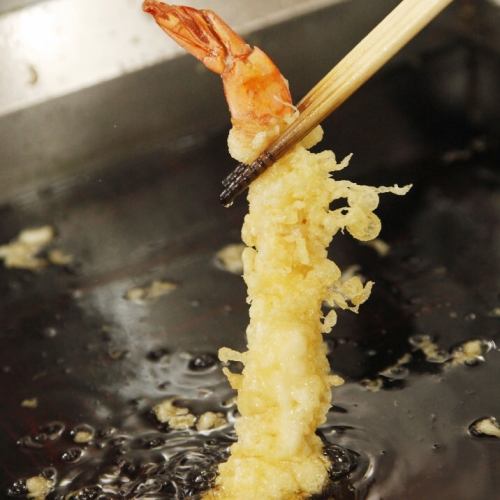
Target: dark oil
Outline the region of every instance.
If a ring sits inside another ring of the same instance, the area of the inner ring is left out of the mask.
[[[50,268],[38,273],[0,268],[0,498],[26,498],[26,478],[41,474],[56,483],[49,499],[195,499],[213,483],[217,464],[226,459],[237,412],[216,356],[219,346],[244,349],[244,331],[248,320],[242,279],[212,266],[214,254],[224,245],[237,242],[246,206],[238,201],[228,211],[218,207],[217,197],[228,158],[222,135],[211,143],[176,156],[163,147],[134,154],[43,198],[27,197],[1,207],[0,244],[11,240],[24,228],[51,223],[57,230],[57,246],[76,257],[72,269]],[[500,418],[498,383],[500,379],[499,324],[500,186],[498,121],[478,120],[482,112],[487,118],[499,99],[486,104],[487,92],[479,93],[471,121],[470,109],[457,104],[457,81],[467,88],[467,61],[477,56],[482,69],[475,84],[492,89],[500,74],[497,55],[458,44],[437,53],[430,53],[417,63],[395,67],[360,91],[325,128],[330,135],[323,143],[341,156],[355,150],[351,171],[356,181],[372,185],[415,184],[407,197],[385,197],[378,212],[385,226],[380,237],[391,247],[386,257],[339,235],[335,239],[330,253],[343,269],[357,264],[362,275],[376,282],[373,293],[358,315],[342,313],[332,335],[326,337],[332,370],[347,381],[333,392],[333,404],[319,432],[331,461],[330,482],[321,497],[348,500],[495,499],[500,491],[500,447],[498,438],[476,436],[469,427],[483,417]],[[158,423],[150,409],[171,396],[197,416],[207,411],[224,413],[228,425],[211,431],[173,430]],[[180,285],[169,295],[141,305],[122,299],[127,289],[164,278]],[[454,351],[469,340],[482,339],[489,348],[471,366],[452,363]],[[360,128],[358,117],[370,110],[371,122]],[[432,352],[421,347],[425,337],[437,346]],[[22,401],[37,398],[37,408],[22,407]],[[90,435],[88,442],[74,442],[79,431]]]

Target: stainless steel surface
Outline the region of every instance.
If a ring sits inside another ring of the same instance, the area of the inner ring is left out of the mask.
[[[0,51],[2,55],[0,77],[0,115],[4,114],[139,70],[145,67],[173,58],[183,52],[166,38],[154,27],[150,18],[142,13],[142,0],[47,0],[0,16]],[[342,0],[255,0],[247,2],[218,0],[191,0],[184,3],[197,7],[212,8],[242,33],[266,27],[304,14]]]
[[[34,3],[39,2],[44,0],[3,0],[0,4],[0,14],[17,9],[23,8]]]

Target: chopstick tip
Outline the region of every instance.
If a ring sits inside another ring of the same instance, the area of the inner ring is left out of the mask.
[[[221,203],[226,207],[230,207],[233,203],[236,197],[238,196],[249,187],[250,183],[254,180],[276,160],[275,156],[271,152],[267,151],[259,156],[251,165],[240,163],[227,177],[223,179],[222,183],[225,189],[221,193],[219,198]]]
[[[234,203],[235,198],[241,193],[236,189],[235,188],[234,184],[233,184],[228,187],[224,189],[221,193],[219,197],[220,203],[226,208],[230,208]]]

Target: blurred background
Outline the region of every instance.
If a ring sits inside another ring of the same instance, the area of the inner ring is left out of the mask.
[[[155,26],[152,20],[141,12],[141,0],[60,0],[40,1],[4,0],[0,8],[0,51],[2,55],[0,81],[0,136],[3,155],[0,199],[10,194],[29,191],[24,180],[28,174],[31,188],[57,183],[63,174],[66,183],[82,169],[87,172],[91,168],[87,158],[97,159],[100,151],[115,155],[123,148],[140,147],[157,139],[166,144],[174,140],[191,141],[194,135],[210,135],[226,126],[227,118],[218,81],[207,74],[193,61],[178,59],[182,51]],[[302,0],[277,0],[246,2],[227,2],[215,0],[209,4],[243,34],[254,33],[253,42],[267,36],[270,40],[267,49],[278,59],[297,99],[398,2],[387,0],[362,1]],[[415,58],[419,51],[461,39],[472,38],[494,50],[499,44],[499,36],[494,24],[498,15],[495,1],[469,2],[461,0],[451,9],[456,15],[446,13],[400,55],[398,60]],[[445,83],[449,101],[464,97],[466,81],[455,67]],[[478,93],[492,91],[497,82],[483,80]],[[309,15],[321,9],[330,16],[311,19]],[[201,78],[191,78],[194,67]],[[288,27],[269,32],[273,26],[284,26]],[[194,6],[202,6],[201,2],[189,2]],[[476,13],[484,10],[480,20]]]
[[[0,489],[23,498],[23,489],[11,489],[14,481],[39,473],[58,478],[54,499],[83,487],[98,487],[95,498],[142,498],[134,488],[141,484],[149,498],[190,498],[209,483],[203,477],[196,488],[176,469],[156,470],[153,485],[146,464],[172,463],[173,450],[192,462],[194,452],[205,454],[206,438],[175,436],[175,447],[167,440],[150,451],[142,439],[159,431],[147,412],[156,401],[175,394],[204,409],[228,411],[221,402],[231,394],[214,359],[220,345],[243,350],[247,312],[242,279],[222,269],[214,255],[227,244],[237,243],[246,205],[242,198],[230,210],[219,207],[220,180],[235,166],[226,149],[228,116],[219,79],[181,51],[141,10],[141,0],[1,0],[0,5],[0,247],[15,239],[23,229],[50,225],[56,233],[51,245],[72,257],[64,266],[51,265],[38,272],[0,267]],[[403,199],[384,198],[379,212],[385,225],[381,236],[388,253],[354,243],[346,237],[337,237],[331,253],[345,270],[355,265],[358,272],[376,282],[374,294],[358,316],[342,314],[329,345],[332,368],[348,382],[335,392],[335,404],[323,432],[325,438],[357,452],[357,468],[336,483],[335,499],[495,499],[500,487],[496,466],[500,459],[498,440],[473,438],[467,429],[476,418],[500,415],[497,381],[500,375],[500,357],[492,342],[499,342],[500,290],[500,98],[500,2],[496,0],[458,0],[325,122],[324,149],[333,149],[339,158],[354,152],[350,168],[342,175],[370,185],[414,183],[414,189]],[[397,4],[398,0],[185,0],[189,6],[211,8],[272,57],[288,79],[296,101]],[[82,450],[75,463],[60,458],[72,444],[69,430],[82,422],[102,432],[112,426],[123,440],[117,444],[105,439]],[[460,344],[476,338],[487,345],[475,367],[451,367],[445,362]],[[153,300],[127,301],[127,291],[159,280],[174,284],[173,292]],[[429,335],[445,356],[430,362],[415,346],[415,336]],[[57,420],[67,429],[56,439],[18,440],[40,434],[40,427]],[[110,478],[108,468],[119,456],[135,466]],[[203,353],[210,360],[200,372],[190,371],[192,358]],[[397,373],[386,371],[409,352],[411,360]],[[37,409],[21,406],[22,401],[37,398]],[[232,433],[216,437],[225,446]]]

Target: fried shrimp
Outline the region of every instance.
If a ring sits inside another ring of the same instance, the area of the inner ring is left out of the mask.
[[[278,135],[282,127],[295,113],[287,81],[269,57],[259,48],[250,46],[218,16],[210,10],[199,10],[189,7],[169,5],[158,1],[146,0],[143,5],[144,10],[153,15],[159,26],[180,45],[199,60],[210,70],[221,76],[233,126],[228,141],[231,155],[240,162],[251,162]]]
[[[250,184],[248,195],[249,209],[242,228],[242,238],[246,245],[242,255],[244,280],[247,285],[250,321],[247,331],[247,351],[239,352],[225,348],[219,350],[219,359],[228,365],[224,371],[232,387],[238,392],[237,404],[240,415],[235,424],[238,441],[232,445],[229,459],[220,465],[214,488],[205,494],[205,499],[243,500],[280,500],[303,499],[320,492],[327,483],[330,464],[323,452],[323,442],[315,432],[324,423],[331,404],[331,388],[342,383],[342,379],[331,372],[322,335],[330,332],[337,319],[336,310],[341,309],[357,313],[360,305],[368,299],[373,283],[356,276],[346,277],[335,263],[328,258],[328,247],[335,234],[346,231],[356,239],[366,241],[376,238],[382,226],[375,213],[381,193],[405,194],[409,188],[361,186],[351,182],[334,180],[333,173],[347,167],[349,158],[337,163],[333,152],[312,153],[307,149],[321,140],[322,130],[318,127]],[[296,113],[292,105],[287,83],[271,60],[259,48],[251,48],[214,13],[185,7],[173,7],[149,0],[143,5],[165,31],[209,68],[222,76],[233,124],[229,139],[230,153],[240,161],[251,161],[280,130],[283,124]],[[242,373],[230,372],[231,360],[244,365]],[[330,211],[333,200],[343,201],[345,206]]]

